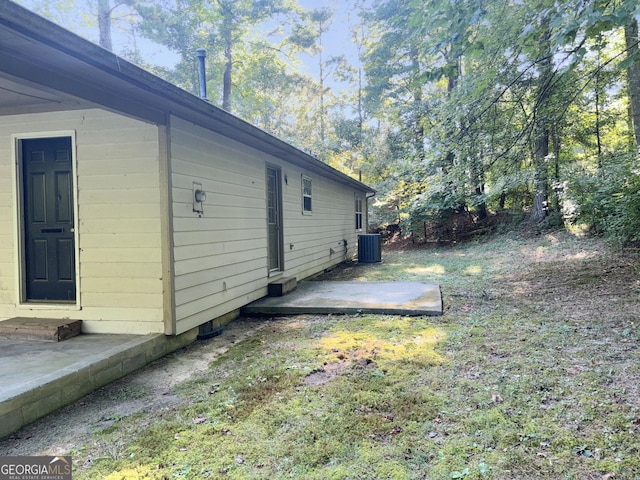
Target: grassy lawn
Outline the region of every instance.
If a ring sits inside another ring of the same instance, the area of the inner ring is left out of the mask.
[[[177,408],[125,417],[106,429],[96,430],[90,443],[73,451],[76,479],[188,478],[295,479],[640,479],[640,256],[636,250],[612,252],[600,241],[556,233],[524,238],[511,234],[472,244],[438,249],[385,249],[381,265],[349,265],[337,268],[323,279],[391,280],[440,282],[446,310],[442,317],[350,316],[301,316],[265,319],[267,326],[214,362],[206,375],[180,385],[176,391],[186,400]]]

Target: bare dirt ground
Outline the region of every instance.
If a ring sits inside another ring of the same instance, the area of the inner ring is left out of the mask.
[[[552,256],[528,265],[524,269],[514,271],[500,287],[505,294],[508,288],[511,295],[518,296],[521,302],[534,308],[554,310],[573,323],[574,331],[572,337],[578,340],[569,353],[591,359],[592,366],[606,367],[619,372],[610,379],[610,389],[625,391],[629,404],[640,408],[640,384],[637,380],[640,373],[638,342],[640,338],[638,331],[640,324],[640,252],[636,247],[618,251],[581,252],[568,258]]]
[[[104,387],[74,403],[63,408],[29,425],[0,441],[0,455],[18,456],[29,455],[62,455],[89,441],[93,431],[107,428],[119,418],[142,412],[155,412],[178,407],[184,400],[173,392],[173,387],[206,371],[210,363],[225,353],[235,344],[254,334],[269,324],[266,320],[240,318],[226,326],[222,335],[194,343],[154,362],[142,369]]]

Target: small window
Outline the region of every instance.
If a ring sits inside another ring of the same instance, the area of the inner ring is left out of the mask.
[[[355,230],[363,230],[363,212],[362,208],[363,204],[362,197],[356,195],[355,200]]]
[[[302,176],[302,193],[303,213],[312,213],[312,179],[306,176]]]

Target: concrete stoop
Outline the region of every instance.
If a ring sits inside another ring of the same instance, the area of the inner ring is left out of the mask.
[[[281,297],[293,291],[297,288],[297,281],[296,277],[283,277],[268,283],[268,297]]]
[[[68,339],[64,343],[66,355],[54,350],[42,353],[43,343],[39,342],[39,347],[34,346],[32,363],[36,366],[40,355],[59,358],[60,368],[52,369],[50,372],[27,376],[29,380],[17,381],[14,377],[22,372],[5,375],[6,382],[0,374],[0,438],[5,437],[26,425],[92,392],[101,387],[141,368],[149,363],[193,342],[199,330],[195,329],[180,336],[174,337],[157,334],[141,336],[137,335],[82,335]],[[10,349],[31,348],[29,343],[12,340],[10,344],[3,346],[4,354],[11,355]],[[62,344],[47,342],[51,349]],[[112,337],[107,343],[106,337]]]

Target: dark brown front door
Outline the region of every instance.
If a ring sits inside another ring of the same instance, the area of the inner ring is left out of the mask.
[[[26,300],[37,301],[68,302],[76,299],[73,189],[71,137],[22,140],[23,188],[26,291]]]

